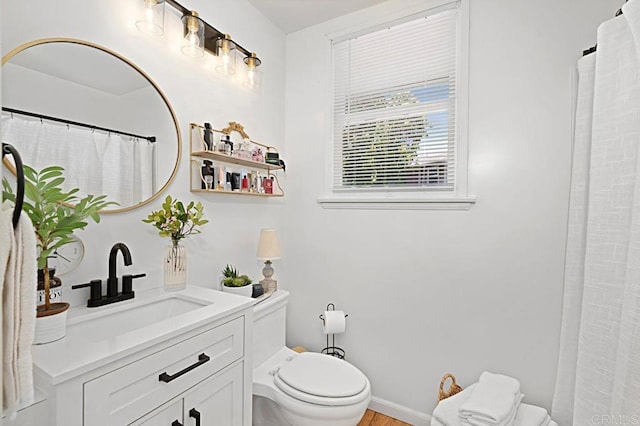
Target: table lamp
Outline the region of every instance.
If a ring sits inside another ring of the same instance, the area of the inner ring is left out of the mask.
[[[272,279],[274,271],[272,267],[272,260],[279,259],[281,258],[281,254],[277,234],[275,229],[262,229],[259,240],[257,254],[257,258],[265,261],[265,265],[262,271],[265,278],[259,282],[262,285],[265,292],[272,291],[277,289],[277,281]]]

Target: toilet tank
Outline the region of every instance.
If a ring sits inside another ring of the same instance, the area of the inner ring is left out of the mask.
[[[289,292],[282,290],[276,290],[269,298],[262,300],[258,300],[256,305],[254,305],[253,354],[253,368],[255,368],[277,353],[285,346],[286,314],[286,307],[288,302]]]

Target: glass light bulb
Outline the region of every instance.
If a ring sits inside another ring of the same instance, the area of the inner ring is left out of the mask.
[[[146,20],[148,23],[152,23],[153,19],[153,4],[151,4],[147,2],[145,6],[145,16]]]
[[[164,31],[164,0],[144,0],[144,6],[140,11],[136,25],[139,30],[148,34],[155,35],[155,36],[162,35]]]
[[[260,88],[261,84],[261,74],[258,68],[262,62],[258,59],[255,53],[251,52],[249,56],[244,59],[244,61],[247,66],[246,78],[244,79],[243,84],[246,87],[254,91]]]
[[[190,31],[189,32],[185,38],[188,41],[191,48],[194,48],[200,44],[200,40],[196,32]]]
[[[231,39],[229,35],[225,34],[223,38],[216,40],[217,54],[219,57],[219,62],[215,70],[228,76],[235,74],[235,60],[236,56],[235,43]]]
[[[185,32],[183,45],[181,49],[184,54],[194,57],[202,57],[204,54],[204,25],[198,16],[197,12],[191,10],[190,14],[184,15],[182,18]]]

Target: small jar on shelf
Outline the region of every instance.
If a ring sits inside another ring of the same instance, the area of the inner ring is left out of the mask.
[[[251,156],[250,143],[248,139],[245,139],[237,145],[237,150],[234,151],[233,155],[238,158],[240,159],[247,160],[251,160],[252,154]]]
[[[217,144],[216,149],[217,152],[227,155],[231,155],[233,148],[233,144],[228,134],[222,134],[220,140]]]

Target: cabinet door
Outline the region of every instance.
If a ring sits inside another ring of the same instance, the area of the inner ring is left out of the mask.
[[[206,380],[199,385],[193,388],[184,396],[184,426],[243,426],[243,364],[239,363],[233,367],[227,369],[223,372]]]
[[[84,384],[84,424],[94,426],[122,426],[140,418],[166,403],[242,357],[244,352],[244,318],[240,317],[174,345],[89,381]]]
[[[183,417],[183,400],[181,399],[174,403],[156,410],[139,420],[130,424],[129,426],[170,426],[179,424],[184,426]]]

